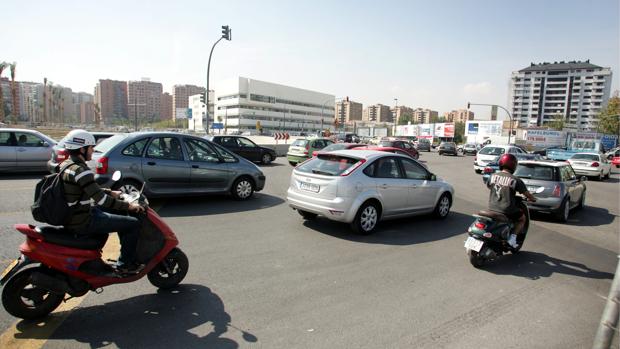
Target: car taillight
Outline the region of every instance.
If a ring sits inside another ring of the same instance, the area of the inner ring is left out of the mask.
[[[560,185],[556,184],[554,187],[552,195],[555,197],[560,197],[561,195],[561,189]]]
[[[476,222],[475,225],[476,228],[480,229],[484,229],[486,228],[486,224],[485,224],[481,222]]]
[[[312,156],[315,157],[317,156],[318,152],[319,151],[313,151]]]
[[[310,145],[308,142],[305,147],[304,155],[305,154],[306,156],[309,152]]]
[[[60,163],[68,159],[69,155],[67,150],[65,149],[59,149],[56,153],[56,162],[59,163]]]
[[[600,164],[597,162],[593,162],[591,165],[591,167],[599,167]]]
[[[99,174],[106,174],[108,171],[108,158],[106,157],[102,157],[98,159],[96,169],[96,173]]]
[[[485,167],[483,171],[486,174],[493,173],[494,171],[493,169],[489,167]]]
[[[354,172],[354,171],[366,162],[366,159],[362,159],[350,167],[339,176],[347,176]]]

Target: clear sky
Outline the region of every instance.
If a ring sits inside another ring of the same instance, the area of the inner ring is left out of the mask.
[[[618,0],[540,0],[330,1],[232,1],[144,1],[31,0],[4,2],[1,8],[0,60],[17,62],[17,80],[42,82],[44,76],[56,84],[91,93],[98,79],[137,80],[144,76],[162,84],[169,93],[173,84],[206,84],[206,68],[210,47],[221,34],[220,26],[226,24],[232,27],[233,41],[220,41],[214,52],[211,69],[211,85],[217,90],[218,81],[239,76],[248,77],[333,94],[337,97],[347,96],[366,105],[375,103],[407,105],[413,107],[427,107],[442,112],[464,107],[468,101],[506,105],[510,74],[534,62],[590,59],[590,63],[611,68],[613,72],[612,90],[619,90],[620,58],[620,9]],[[473,109],[482,116],[489,113],[485,109]]]

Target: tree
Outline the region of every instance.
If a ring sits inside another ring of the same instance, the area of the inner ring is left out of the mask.
[[[13,64],[9,64],[10,70],[11,80],[11,84],[12,106],[12,110],[13,120],[17,122],[17,117],[19,114],[19,110],[17,110],[18,105],[17,98],[17,91],[15,82],[16,70],[16,62],[11,63]]]
[[[409,112],[402,113],[398,121],[398,125],[406,125],[410,122],[413,123],[413,113]]]
[[[464,141],[465,127],[465,123],[463,122],[456,122],[455,125],[455,133],[454,142],[458,144],[459,143],[463,143]]]
[[[564,121],[565,123],[563,116],[560,114],[556,114],[551,121],[547,122],[546,125],[552,129],[560,131],[564,128]]]
[[[0,82],[0,122],[3,122],[6,114],[5,111],[2,88],[2,84]],[[3,70],[7,67],[8,67],[8,63],[4,62],[0,62],[0,80],[2,75]]]
[[[607,105],[601,112],[598,117],[598,122],[597,131],[608,134],[615,134],[619,132],[620,122],[620,98],[619,93],[620,92],[616,91],[613,97],[610,98]]]

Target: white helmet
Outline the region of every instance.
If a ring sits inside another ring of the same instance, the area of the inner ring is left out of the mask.
[[[61,142],[65,149],[73,150],[74,149],[78,149],[89,146],[94,146],[96,143],[94,136],[89,132],[85,130],[80,129],[76,129],[71,131],[65,136]]]

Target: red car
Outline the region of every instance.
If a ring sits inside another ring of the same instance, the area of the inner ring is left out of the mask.
[[[616,168],[620,168],[620,149],[617,149],[612,155],[611,162]]]
[[[384,140],[377,145],[380,147],[388,147],[397,148],[407,153],[411,157],[417,160],[419,158],[419,154],[417,150],[411,142],[404,140]]]
[[[316,157],[319,152],[322,153],[338,150],[349,149],[351,149],[359,147],[363,147],[367,146],[365,144],[351,143],[334,143],[320,150],[316,151],[313,152],[311,156]]]
[[[382,146],[364,146],[362,147],[356,147],[355,150],[371,150],[382,151],[400,154],[411,157],[412,158],[416,160],[420,159],[419,158],[419,155],[415,149],[414,150],[415,152],[413,156],[411,152],[408,152],[403,149],[394,147]]]

